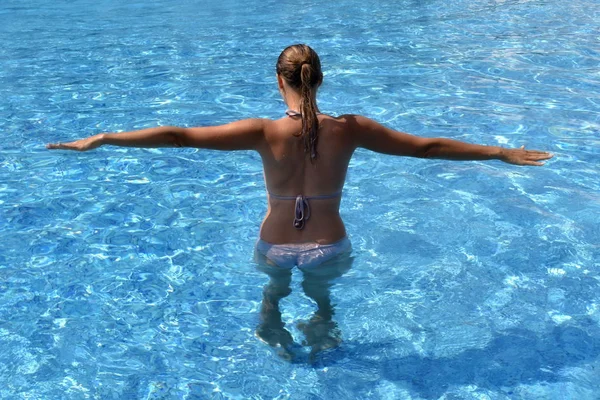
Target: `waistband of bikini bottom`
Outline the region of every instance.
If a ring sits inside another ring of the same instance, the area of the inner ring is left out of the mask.
[[[292,243],[275,244],[263,240],[259,238],[256,244],[258,246],[272,246],[294,248],[300,248],[305,247],[309,245],[313,245],[316,247],[322,248],[327,247],[331,247],[343,245],[350,242],[349,238],[345,235],[343,238],[333,243],[321,244],[317,242]]]

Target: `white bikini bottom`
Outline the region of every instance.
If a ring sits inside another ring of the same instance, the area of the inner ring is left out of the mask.
[[[331,244],[321,244],[312,242],[308,243],[294,244],[273,244],[259,239],[256,245],[256,251],[266,257],[268,261],[282,268],[290,269],[296,266],[302,269],[309,269],[334,259],[339,255],[351,252],[351,244],[349,238],[345,237],[339,241]]]

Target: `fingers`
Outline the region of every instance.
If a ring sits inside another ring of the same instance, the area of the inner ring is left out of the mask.
[[[542,166],[546,163],[540,161],[551,159],[554,155],[550,153],[542,151],[534,150],[525,150],[524,146],[519,147],[521,148],[511,150],[509,153],[510,160],[507,160],[507,162],[518,165],[527,166]]]
[[[523,157],[523,165],[542,166],[545,164],[540,160],[547,160],[553,158],[553,154],[547,152],[534,150],[525,150],[524,146],[521,146],[519,149],[525,153]]]
[[[540,161],[542,160],[546,160],[552,157],[552,155],[545,155],[543,156],[530,156],[525,158],[522,165],[542,166],[546,163]]]
[[[552,154],[544,151],[530,150],[526,150],[524,151],[528,154],[546,155],[550,155]]]
[[[526,150],[524,145],[520,147],[519,150],[523,150],[526,154],[539,155],[548,156],[548,158],[554,157],[552,156],[554,155],[550,153],[545,151],[531,150]]]
[[[69,147],[65,144],[61,143],[58,143],[54,144],[47,144],[46,147],[48,149],[69,149]]]
[[[545,163],[539,161],[551,159],[553,156],[553,154],[542,152],[535,151],[537,152],[528,152],[526,155],[525,159],[526,165],[543,166]]]
[[[527,159],[532,160],[537,160],[535,161],[541,160],[545,160],[549,159],[553,157],[553,154],[547,153],[548,152],[534,151],[527,151],[526,154]]]
[[[45,148],[53,150],[55,149],[68,150],[81,150],[81,149],[71,143],[58,143],[54,144],[47,144]]]
[[[541,154],[537,156],[537,159],[540,160],[545,160],[553,158],[553,154],[545,153],[547,154]]]

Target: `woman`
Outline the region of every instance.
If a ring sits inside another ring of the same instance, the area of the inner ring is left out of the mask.
[[[265,119],[247,119],[220,126],[187,128],[171,127],[160,127],[122,133],[102,134],[68,143],[50,144],[46,148],[85,151],[104,145],[135,147],[193,147],[223,150],[256,150],[261,155],[268,194],[268,211],[261,228],[256,250],[272,263],[281,267],[290,268],[294,266],[310,268],[349,251],[350,245],[339,211],[341,195],[349,162],[354,150],[360,147],[381,153],[424,158],[440,158],[452,160],[481,160],[498,159],[508,163],[520,165],[544,165],[540,161],[552,158],[551,154],[545,152],[477,145],[441,138],[421,138],[387,128],[368,118],[357,115],[345,115],[334,117],[320,113],[316,103],[316,95],[323,78],[319,57],[310,46],[300,44],[287,47],[279,56],[276,67],[279,91],[288,107],[285,117],[274,121]]]
[[[348,166],[353,153],[358,147],[393,155],[456,160],[480,160],[497,159],[517,165],[543,165],[540,161],[553,157],[549,153],[469,144],[453,140],[437,138],[421,138],[387,128],[368,118],[356,115],[331,116],[320,114],[316,102],[317,91],[323,79],[318,55],[307,45],[294,45],[286,48],[279,57],[276,65],[278,88],[288,108],[285,117],[274,121],[263,119],[248,119],[220,126],[191,128],[161,127],[114,134],[101,134],[69,143],[49,144],[47,148],[86,151],[105,145],[140,147],[193,147],[223,150],[257,150],[261,156],[268,195],[268,210],[260,231],[260,238],[256,246],[260,269],[271,277],[264,289],[260,323],[256,331],[258,338],[278,349],[280,355],[287,359],[295,358],[293,337],[284,327],[279,309],[280,300],[290,294],[291,268],[296,265],[303,270],[304,280],[302,285],[306,295],[314,300],[318,308],[312,318],[299,326],[306,336],[305,344],[311,346],[311,358],[324,349],[336,347],[341,340],[337,325],[332,319],[334,311],[329,294],[332,281],[349,269],[352,261],[349,255],[351,248],[339,211],[342,190]]]

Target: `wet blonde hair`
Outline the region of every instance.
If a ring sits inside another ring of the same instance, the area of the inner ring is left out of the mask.
[[[303,138],[305,152],[309,154],[311,161],[315,160],[318,156],[317,149],[319,124],[317,117],[316,92],[323,80],[323,76],[319,57],[315,51],[307,45],[301,44],[296,44],[288,47],[283,50],[278,59],[276,66],[276,71],[291,87],[300,91],[301,95],[300,111],[302,122],[302,130],[297,136]]]

